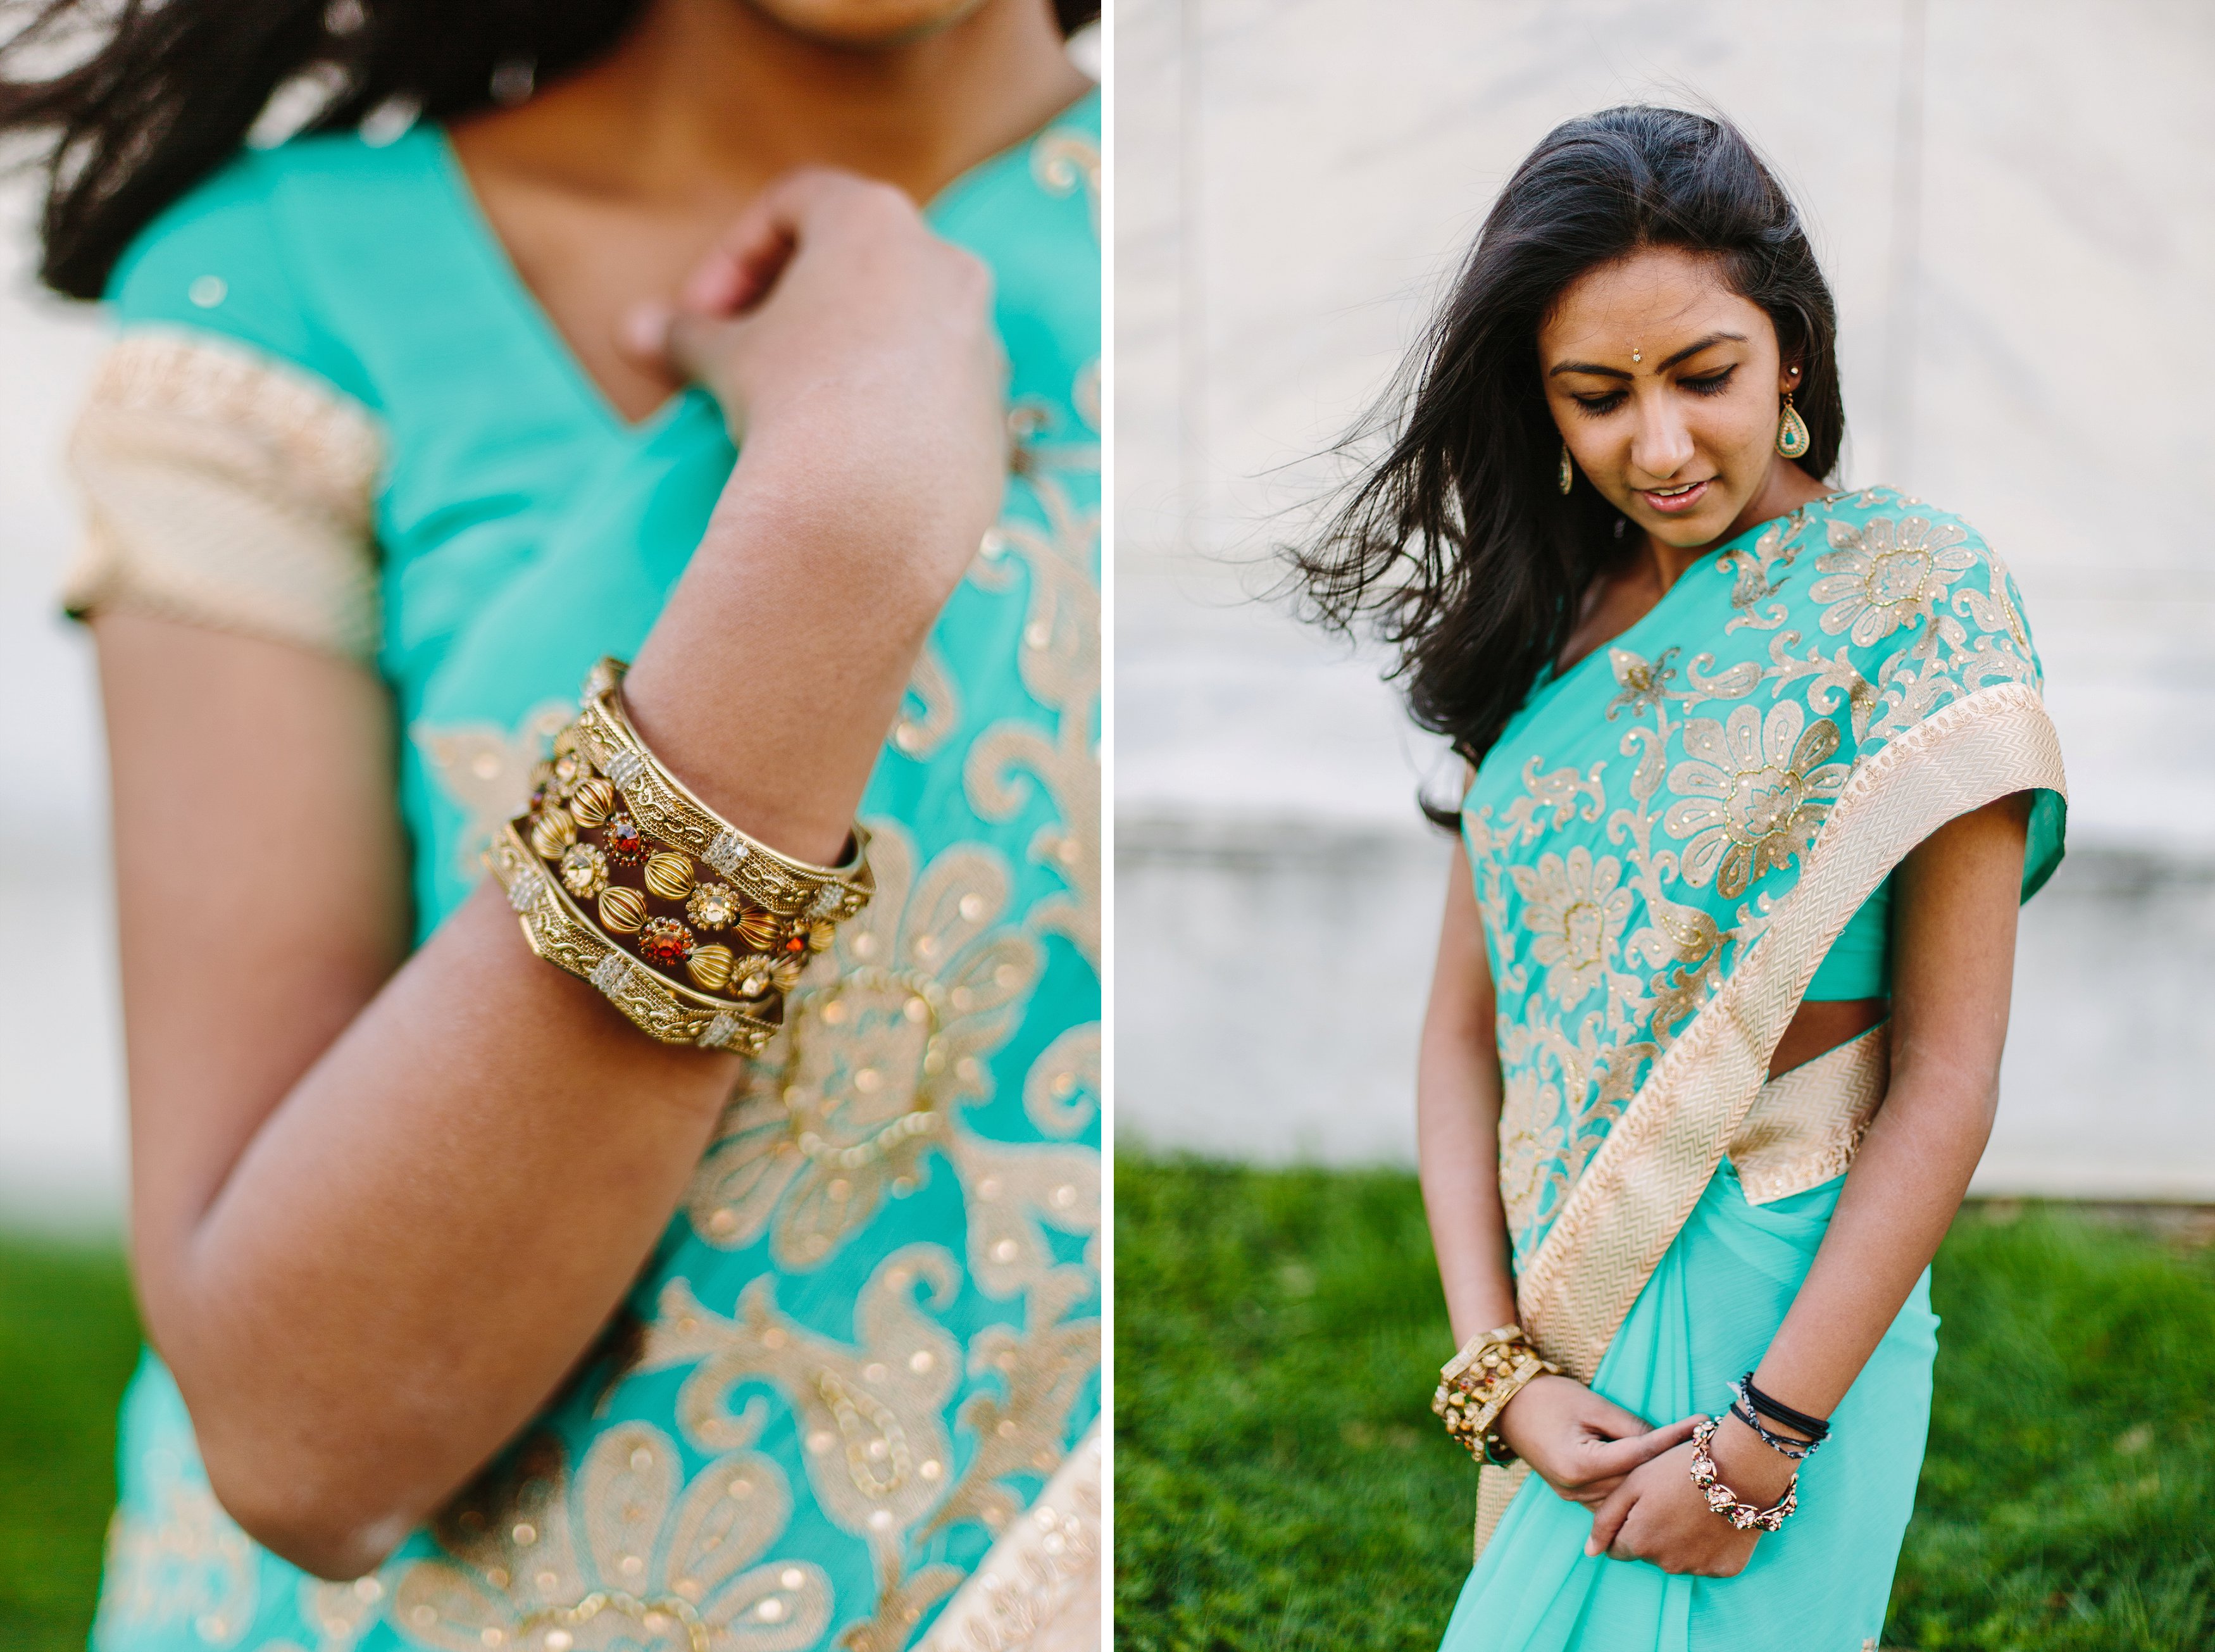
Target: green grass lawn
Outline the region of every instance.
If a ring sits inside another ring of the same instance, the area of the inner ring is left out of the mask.
[[[1414,1178],[1393,1172],[1279,1172],[1123,1156],[1116,1171],[1115,1618],[1118,1650],[1434,1649],[1468,1564],[1474,1472],[1427,1409],[1438,1366],[1451,1347]],[[2053,1207],[1973,1208],[1956,1224],[1935,1269],[1934,1299],[1943,1321],[1930,1448],[1893,1595],[1887,1643],[1922,1652],[2125,1652],[2215,1649],[2215,1254]]]
[[[121,1257],[115,1250],[0,1235],[0,1647],[9,1652],[81,1652],[86,1643],[98,1581],[101,1539],[114,1492],[113,1459],[115,1407],[138,1352],[138,1331]]]

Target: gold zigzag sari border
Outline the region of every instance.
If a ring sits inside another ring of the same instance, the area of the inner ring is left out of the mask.
[[[1978,689],[1893,739],[1847,783],[1793,891],[1776,909],[1769,927],[1709,1004],[1660,1059],[1592,1160],[1518,1284],[1519,1321],[1548,1356],[1589,1383],[1614,1336],[1715,1171],[1724,1150],[1764,1082],[1769,1058],[1799,1004],[1825,946],[1906,854],[1944,823],[2012,793],[2042,788],[2066,795],[2059,740],[2037,691],[2019,682]]]

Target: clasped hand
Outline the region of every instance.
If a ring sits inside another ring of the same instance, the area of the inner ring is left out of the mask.
[[[1646,1561],[1670,1573],[1721,1577],[1736,1575],[1750,1561],[1758,1531],[1739,1531],[1711,1510],[1690,1478],[1691,1437],[1697,1415],[1656,1428],[1567,1376],[1537,1377],[1511,1401],[1497,1422],[1500,1437],[1559,1495],[1594,1511],[1586,1554]],[[1739,1461],[1746,1461],[1746,1478],[1762,1475],[1762,1483],[1741,1488],[1741,1496],[1767,1498],[1767,1466],[1740,1458],[1726,1467],[1725,1480]]]

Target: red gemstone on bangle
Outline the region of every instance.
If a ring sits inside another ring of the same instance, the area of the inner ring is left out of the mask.
[[[603,847],[610,860],[618,865],[629,866],[641,863],[648,856],[646,841],[638,823],[627,814],[611,816],[606,822],[604,830]]]
[[[684,924],[672,918],[660,917],[650,919],[639,931],[640,953],[653,963],[672,967],[686,961],[695,949],[694,937]]]

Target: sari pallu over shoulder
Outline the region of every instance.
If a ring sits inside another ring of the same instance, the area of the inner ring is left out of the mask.
[[[1503,1090],[1500,1176],[1514,1250],[1520,1321],[1549,1357],[1588,1382],[1644,1286],[1707,1188],[1764,1087],[1769,1060],[1830,945],[1906,854],[1944,822],[2018,791],[2034,794],[2023,883],[2026,900],[2059,863],[2065,808],[2062,760],[2019,596],[2003,565],[1964,522],[1887,488],[1834,495],[1749,532],[1684,575],[1654,610],[1596,655],[1541,682],[1478,771],[1463,818],[1496,984]],[[1869,1110],[1866,1073],[1813,1102],[1838,1109],[1832,1173],[1844,1167]],[[1480,1495],[1480,1544],[1523,1477],[1487,1469]]]

